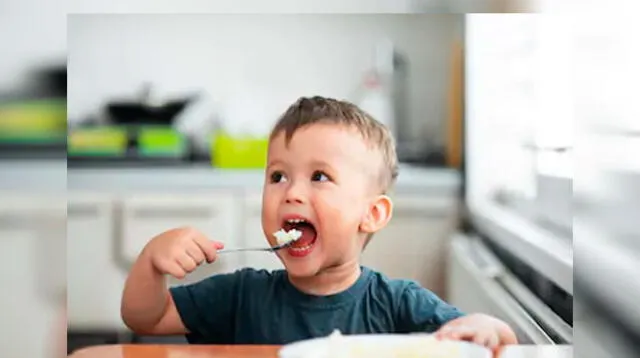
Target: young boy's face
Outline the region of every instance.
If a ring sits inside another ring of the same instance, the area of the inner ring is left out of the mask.
[[[280,133],[270,142],[267,167],[263,193],[262,224],[266,237],[272,246],[277,245],[273,233],[282,228],[288,230],[295,228],[303,232],[302,237],[291,246],[278,252],[289,274],[302,277],[315,275],[321,270],[353,261],[357,262],[366,236],[361,231],[361,225],[370,208],[372,199],[377,195],[376,180],[381,163],[380,155],[368,147],[358,130],[334,124],[313,124],[297,130],[286,146],[284,133]]]

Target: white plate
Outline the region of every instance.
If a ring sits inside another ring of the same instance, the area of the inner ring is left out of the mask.
[[[484,347],[466,342],[439,341],[427,334],[402,335],[398,334],[372,334],[368,335],[355,335],[331,336],[301,341],[286,345],[279,351],[279,358],[367,358],[371,357],[382,358],[492,358],[492,353]]]

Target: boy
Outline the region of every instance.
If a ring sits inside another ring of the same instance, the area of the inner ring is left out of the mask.
[[[123,320],[133,331],[143,334],[185,334],[190,343],[231,344],[286,344],[294,341],[327,335],[337,328],[344,334],[437,332],[437,337],[472,341],[491,348],[516,343],[515,334],[505,323],[485,315],[465,315],[416,283],[405,280],[393,280],[359,264],[360,254],[373,234],[384,227],[391,218],[393,202],[385,194],[397,177],[397,160],[392,136],[384,126],[350,103],[319,97],[300,99],[285,112],[276,125],[270,137],[267,166],[263,191],[262,228],[270,246],[277,244],[273,234],[281,229],[302,231],[302,237],[290,247],[276,252],[286,269],[272,272],[244,269],[234,273],[216,275],[195,284],[167,289],[164,274],[182,278],[205,261],[209,263],[216,261],[216,251],[224,247],[221,242],[211,241],[202,234],[190,228],[174,229],[154,237],[141,252],[128,277],[123,294],[121,310]]]

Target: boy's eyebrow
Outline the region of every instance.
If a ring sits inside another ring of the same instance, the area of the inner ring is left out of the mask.
[[[310,164],[313,166],[324,167],[331,168],[329,169],[333,168],[331,164],[322,160],[312,160]]]
[[[266,168],[268,169],[273,166],[278,165],[284,165],[284,162],[280,160],[276,159],[277,160],[273,160],[269,161]]]

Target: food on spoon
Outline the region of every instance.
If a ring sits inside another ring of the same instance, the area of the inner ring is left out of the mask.
[[[285,245],[297,240],[301,237],[302,233],[301,231],[294,229],[288,231],[288,232],[283,229],[281,229],[273,234],[275,237],[277,241],[278,245]]]

